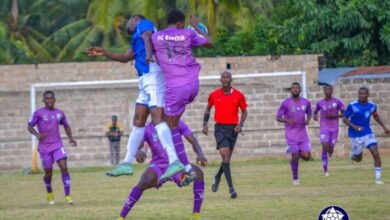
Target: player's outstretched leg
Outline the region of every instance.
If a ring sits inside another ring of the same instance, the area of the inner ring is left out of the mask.
[[[322,162],[323,172],[325,176],[329,176],[328,167],[328,155],[330,146],[326,143],[322,143],[322,154],[321,159],[322,157]]]
[[[379,185],[385,184],[384,183],[381,178],[382,169],[381,166],[381,159],[379,154],[377,145],[374,145],[369,148],[369,149],[373,157],[374,161],[374,165],[375,179],[375,183]]]
[[[218,171],[214,177],[213,182],[211,188],[212,192],[217,192],[219,187],[219,182],[220,184],[221,177],[223,173],[223,171],[222,162],[221,164]]]
[[[290,162],[293,178],[293,185],[299,185],[298,171],[299,165],[299,156],[294,154],[292,154],[291,157]]]

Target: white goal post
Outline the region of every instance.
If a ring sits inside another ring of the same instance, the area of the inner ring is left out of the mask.
[[[69,89],[73,88],[82,89],[94,87],[98,86],[102,86],[124,84],[129,84],[129,85],[138,83],[138,79],[132,79],[128,80],[113,80],[91,81],[62,82],[45,83],[41,83],[31,84],[30,91],[30,97],[31,117],[36,109],[36,95],[37,91],[51,88],[62,89]],[[306,71],[292,71],[290,72],[276,72],[258,73],[242,74],[238,74],[234,75],[234,79],[241,79],[254,78],[267,77],[290,76],[301,76],[302,90],[302,96],[307,98],[307,90]],[[37,157],[37,148],[36,144],[37,140],[35,136],[31,134],[32,160],[32,172],[38,172]],[[211,75],[209,76],[201,76],[198,78],[202,81],[220,79],[220,75]]]

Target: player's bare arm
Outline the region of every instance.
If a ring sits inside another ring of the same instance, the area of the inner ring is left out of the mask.
[[[69,140],[69,142],[71,145],[71,146],[75,147],[77,146],[77,142],[75,140],[72,135],[71,127],[70,126],[66,126],[68,127],[65,127],[65,132]]]
[[[390,130],[386,127],[378,113],[374,113],[373,116],[375,120],[376,120],[378,124],[380,124],[383,129],[385,133],[385,134],[390,135]]]
[[[213,48],[214,46],[213,42],[212,41],[209,36],[198,27],[198,22],[195,16],[193,15],[191,15],[190,18],[190,23],[191,25],[196,31],[197,32],[207,38],[207,40],[206,44],[203,45],[208,48]]]
[[[294,124],[296,122],[292,119],[286,119],[282,117],[277,117],[276,119],[277,121],[282,123],[286,123],[290,125]]]
[[[146,58],[145,58],[148,63],[154,62],[152,55],[153,54],[152,45],[151,41],[152,31],[148,30],[143,33],[142,34],[141,36],[144,42],[146,51]]]
[[[192,145],[194,151],[197,155],[197,163],[204,167],[207,165],[207,161],[206,157],[205,157],[201,147],[199,143],[193,134],[191,134],[185,137],[190,144]]]
[[[357,131],[361,131],[363,128],[359,126],[357,126],[350,122],[350,120],[344,116],[343,118],[343,122],[348,126],[352,128]]]
[[[247,116],[248,115],[247,110],[242,110],[241,116],[239,124],[234,128],[236,129],[234,129],[236,133],[238,133],[242,132],[242,128],[246,120]]]
[[[45,139],[47,136],[47,134],[45,133],[38,133],[32,126],[28,126],[28,131],[38,139],[41,140]]]
[[[89,47],[91,48],[87,48],[85,52],[90,56],[96,57],[99,56],[103,56],[108,58],[112,60],[118,61],[124,63],[126,63],[134,59],[135,54],[134,53],[130,48],[126,53],[120,54],[113,53],[103,48],[95,47]]]

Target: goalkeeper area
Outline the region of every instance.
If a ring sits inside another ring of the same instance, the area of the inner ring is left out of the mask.
[[[384,185],[374,185],[372,169],[372,158],[366,153],[362,162],[358,164],[345,159],[337,158],[330,161],[330,177],[324,177],[321,170],[321,161],[317,160],[301,163],[300,172],[300,186],[292,186],[290,167],[286,159],[267,159],[252,161],[232,161],[233,180],[239,197],[233,200],[229,198],[228,189],[224,178],[217,193],[213,193],[210,188],[213,174],[220,164],[212,163],[203,169],[205,173],[205,197],[201,212],[204,219],[222,220],[231,219],[253,220],[257,219],[278,220],[317,219],[319,213],[325,207],[333,205],[342,206],[348,213],[351,220],[380,220],[389,219],[388,198],[390,198],[390,179],[385,165],[390,163],[390,158],[383,158],[383,163],[385,167],[383,175]],[[88,220],[92,219],[97,220],[116,219],[122,207],[123,202],[132,188],[136,184],[146,165],[135,165],[136,173],[132,176],[113,178],[105,176],[106,167],[86,168],[74,168],[69,170],[72,175],[72,194],[75,204],[70,206],[65,203],[59,171],[53,174],[53,189],[56,203],[52,206],[47,204],[45,189],[42,184],[42,174],[23,176],[19,173],[8,173],[0,176],[1,187],[0,192],[0,219],[5,220],[23,219],[36,220]],[[154,189],[147,190],[129,214],[127,219],[147,220],[162,219],[188,219],[192,211],[192,186],[177,188],[175,184],[168,182],[158,190]]]

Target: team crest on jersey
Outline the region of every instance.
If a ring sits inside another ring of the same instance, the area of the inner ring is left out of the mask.
[[[348,214],[342,207],[336,206],[328,206],[321,211],[318,217],[318,220],[349,220],[349,218]]]
[[[156,132],[153,132],[152,134],[152,138],[154,142],[157,142],[158,141],[158,137]]]
[[[59,113],[57,113],[56,116],[58,121],[60,121],[62,117],[63,116]]]
[[[44,114],[46,115],[42,115],[42,119],[45,121],[48,121],[48,115]]]
[[[337,103],[332,103],[332,107],[335,108],[337,107]]]
[[[371,114],[371,112],[370,111],[366,111],[365,114],[365,118],[369,118]]]
[[[305,111],[306,107],[305,105],[302,105],[301,109],[303,110],[301,111]]]

